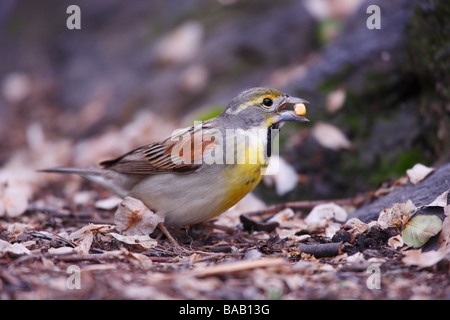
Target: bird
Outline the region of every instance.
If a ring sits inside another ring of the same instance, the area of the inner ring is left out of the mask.
[[[164,224],[170,226],[187,226],[203,222],[222,213],[234,205],[258,185],[266,170],[273,152],[272,147],[273,140],[284,122],[307,122],[305,104],[306,100],[288,95],[271,88],[255,87],[243,91],[233,98],[219,116],[173,132],[171,136],[159,142],[151,143],[135,149],[115,159],[100,162],[99,166],[86,168],[60,167],[41,170],[52,173],[77,174],[115,193],[123,198],[130,197],[138,199],[164,220]],[[288,110],[287,106],[294,106],[295,110]]]

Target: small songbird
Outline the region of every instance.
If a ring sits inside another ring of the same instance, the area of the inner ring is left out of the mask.
[[[273,133],[279,129],[282,123],[292,121],[296,122],[309,121],[304,117],[306,110],[304,105],[307,101],[299,98],[291,97],[277,90],[257,87],[243,91],[233,99],[219,116],[188,128],[177,130],[169,137],[161,142],[149,144],[131,151],[115,159],[99,163],[101,167],[85,168],[57,168],[42,170],[46,172],[77,174],[97,183],[123,197],[129,196],[139,199],[150,209],[163,218],[166,225],[190,225],[200,223],[225,211],[235,204],[259,184],[268,165],[272,150]],[[286,105],[293,105],[295,110],[285,110]]]

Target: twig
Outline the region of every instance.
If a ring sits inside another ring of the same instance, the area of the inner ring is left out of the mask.
[[[213,222],[207,221],[206,221],[202,223],[201,226],[207,228],[220,230],[225,232],[229,234],[233,234],[236,232],[236,228],[228,227],[229,226],[218,225]]]
[[[317,244],[300,244],[299,247],[301,253],[311,254],[317,258],[326,257],[332,257],[336,256],[340,253],[342,245],[342,243],[321,243]]]
[[[300,201],[296,201],[283,203],[270,206],[265,209],[246,213],[247,216],[251,216],[271,214],[276,213],[287,208],[295,209],[299,210],[304,209],[311,209],[318,205],[332,202],[338,205],[348,205],[359,206],[369,199],[371,197],[367,195],[361,195],[363,196],[358,196],[351,198],[338,199],[330,200],[322,200]]]
[[[83,261],[96,262],[100,262],[117,259],[117,258],[121,259],[120,258],[112,255],[98,254],[85,254],[83,255],[52,255],[49,257],[59,260],[67,262],[78,262]]]
[[[52,233],[52,236],[44,234],[38,232],[35,232],[31,233],[31,236],[47,240],[55,240],[69,245],[74,248],[77,246],[75,243],[56,234]]]

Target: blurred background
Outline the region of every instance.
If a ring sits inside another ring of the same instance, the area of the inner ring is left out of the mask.
[[[0,5],[0,162],[5,177],[49,166],[89,166],[114,157],[139,146],[168,136],[173,130],[217,115],[236,94],[249,87],[268,86],[310,101],[307,116],[312,122],[305,124],[288,124],[283,128],[280,139],[280,151],[283,164],[279,175],[265,180],[255,192],[267,203],[303,199],[328,199],[352,196],[374,189],[387,180],[398,178],[416,163],[437,166],[450,162],[450,2],[434,0],[282,0],[151,1],[29,0],[1,0]],[[81,30],[69,30],[66,26],[68,5],[77,4],[81,10]],[[371,14],[366,11],[371,4],[381,8],[381,29],[368,29],[367,22]]]

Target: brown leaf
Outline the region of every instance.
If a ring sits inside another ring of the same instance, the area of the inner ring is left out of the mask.
[[[17,255],[21,255],[25,254],[27,255],[31,253],[24,245],[20,243],[16,243],[12,244],[6,241],[0,239],[0,253],[11,253]]]
[[[150,210],[139,200],[131,197],[126,197],[119,206],[115,214],[115,222],[117,230],[126,235],[132,236],[143,235],[147,235],[153,232],[159,223],[164,221],[161,217]]]

